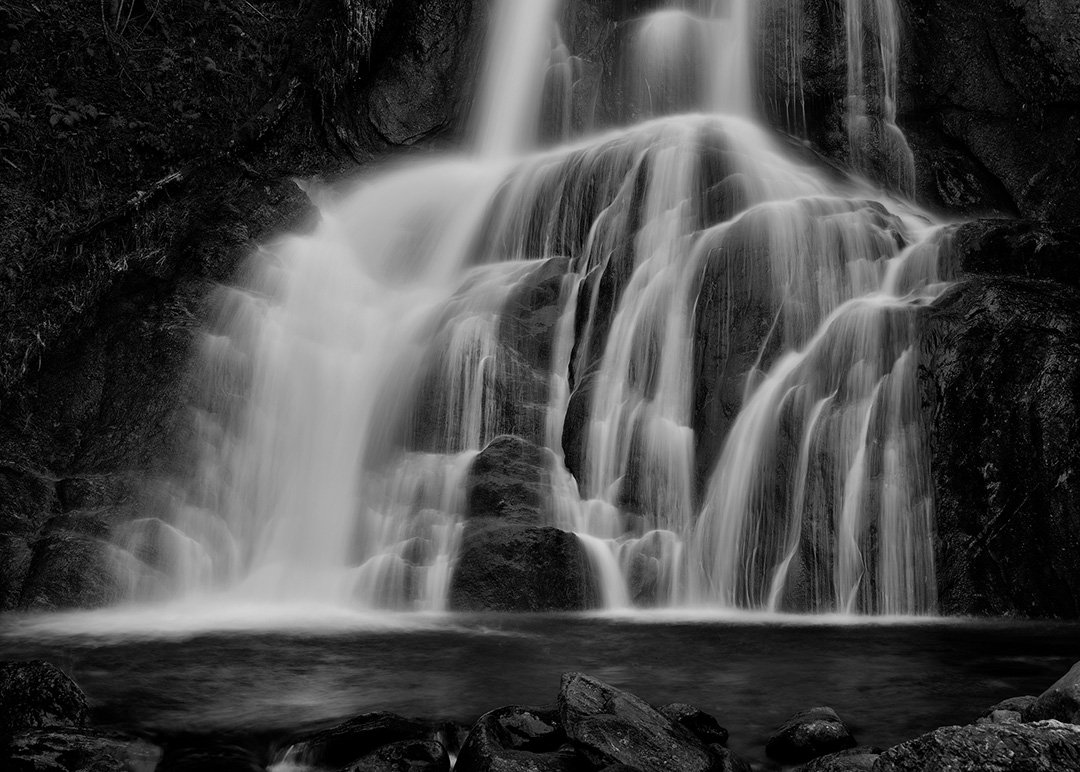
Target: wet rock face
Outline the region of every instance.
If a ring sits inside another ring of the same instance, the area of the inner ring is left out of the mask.
[[[43,609],[96,608],[108,605],[123,597],[123,590],[116,573],[114,556],[119,550],[101,537],[68,531],[61,531],[47,534],[35,543],[32,557],[20,597],[20,607],[27,609]]]
[[[351,767],[368,758],[371,764],[376,764],[376,753],[381,752],[378,758],[391,765],[393,759],[424,758],[429,751],[424,744],[433,741],[434,729],[429,724],[388,712],[379,712],[360,715],[327,729],[313,732],[300,736],[293,741],[289,756],[299,763],[321,767],[336,768]],[[405,747],[417,743],[425,746],[418,748]],[[445,754],[433,753],[445,761]],[[438,765],[438,758],[431,758],[432,763]],[[383,750],[389,746],[395,746],[389,750]],[[382,768],[394,769],[390,766]]]
[[[539,525],[547,521],[547,507],[549,488],[545,450],[516,436],[504,435],[493,439],[474,460],[470,468],[466,482],[467,496],[467,510],[469,518],[492,517],[501,520]]]
[[[53,665],[41,660],[0,663],[0,736],[26,730],[57,726],[84,726],[88,718],[87,702],[82,690],[65,674]]]
[[[127,772],[155,772],[162,752],[157,746],[143,740],[119,734],[106,733],[89,729],[63,729],[57,728],[23,732],[12,737],[5,755],[0,755],[3,768],[11,772],[109,772],[120,770]]]
[[[456,772],[571,772],[582,767],[583,761],[571,745],[555,714],[551,711],[515,706],[506,706],[487,713],[476,722],[463,745],[455,766]]]
[[[680,725],[653,708],[636,696],[581,673],[568,673],[563,676],[559,697],[559,716],[567,734],[597,768],[621,764],[641,772],[665,772],[674,768],[686,772],[711,770],[718,761],[707,746]]]
[[[818,757],[855,747],[856,743],[849,730],[834,710],[827,707],[819,707],[795,714],[775,732],[766,745],[766,752],[769,757],[783,764],[797,764],[806,762]]]
[[[1032,703],[1021,711],[1025,721],[1055,720],[1072,724],[1080,724],[1080,663],[1077,663],[1060,679],[1051,686]]]
[[[595,607],[599,595],[589,571],[587,558],[576,536],[556,528],[497,523],[488,518],[467,523],[462,539],[457,568],[451,580],[450,608],[461,611],[571,611]]]
[[[1080,769],[1080,726],[1052,721],[1045,721],[1032,724],[986,724],[958,727],[945,727],[884,751],[873,768],[877,772],[921,772],[932,769],[946,769],[961,772],[1001,769],[1015,770]]]
[[[856,747],[819,757],[802,767],[802,772],[872,772],[875,763],[882,752],[880,748],[868,747]]]
[[[1005,202],[1026,216],[1075,224],[1080,222],[1080,180],[1075,171],[1080,159],[1080,40],[1061,31],[1080,27],[1080,8],[1067,0],[987,0],[976,14],[965,0],[903,0],[900,4],[906,22],[901,68],[900,125],[907,130],[915,152],[922,198],[962,212],[985,211]]]
[[[1080,569],[1074,557],[1080,540],[1080,292],[1049,281],[977,276],[955,285],[921,317],[920,387],[928,423],[937,516],[937,564],[940,610],[944,613],[1004,614],[1075,617],[1080,610]]]

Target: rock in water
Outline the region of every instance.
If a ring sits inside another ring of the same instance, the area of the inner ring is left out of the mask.
[[[871,772],[878,758],[882,752],[881,748],[867,747],[857,747],[819,757],[813,760],[802,768],[801,772]]]
[[[672,703],[659,708],[660,712],[666,717],[684,727],[705,744],[715,744],[726,747],[729,735],[728,730],[720,725],[715,717],[690,704],[680,703]]]
[[[393,743],[383,746],[368,754],[347,768],[348,772],[450,772],[450,764],[448,755],[444,747],[439,742],[411,740]]]
[[[579,541],[573,534],[551,527],[538,527],[492,522],[491,517],[467,523],[462,539],[457,568],[451,580],[450,608],[463,611],[497,610],[502,611],[572,611],[595,607],[598,595],[588,569],[587,559]]]
[[[544,450],[534,444],[517,436],[501,435],[490,442],[474,460],[469,470],[466,486],[469,518],[490,517],[538,525],[545,524],[544,507],[548,489]]]
[[[1026,721],[1039,721],[1051,719],[1072,724],[1080,724],[1080,662],[1078,662],[1063,676],[1038,697],[1023,714]]]
[[[582,768],[584,761],[571,746],[555,715],[546,711],[516,706],[506,706],[483,715],[474,725],[459,754],[454,772],[573,772]]]
[[[0,735],[11,734],[20,731],[52,726],[82,726],[86,724],[88,715],[86,698],[80,688],[62,671],[50,663],[40,660],[22,662],[9,662],[0,664]]]
[[[1035,702],[1037,698],[1031,695],[1027,695],[1008,698],[997,703],[986,710],[981,717],[989,717],[1000,711],[1016,712],[1024,716]]]
[[[430,741],[434,733],[433,728],[422,722],[387,712],[378,712],[360,715],[327,729],[317,731],[301,736],[294,741],[287,755],[287,760],[299,764],[324,767],[341,768],[357,763],[385,746],[404,741]]]
[[[563,675],[558,703],[561,721],[568,736],[578,744],[597,767],[620,763],[640,772],[689,772],[713,770],[719,766],[719,760],[709,749],[688,731],[631,693],[625,692],[581,673],[568,673]]]
[[[828,707],[817,707],[794,715],[775,732],[766,745],[766,752],[769,757],[783,764],[795,764],[804,763],[818,757],[854,747],[856,743],[849,730],[834,710]]]
[[[1080,769],[1080,727],[1055,721],[1042,721],[1031,724],[991,724],[945,727],[886,750],[879,758],[874,768],[874,772],[926,772],[930,770],[947,770],[951,772],[1035,772]]]
[[[12,737],[5,756],[0,756],[0,767],[7,772],[155,772],[162,753],[158,747],[140,739],[82,728],[56,728],[23,732]]]

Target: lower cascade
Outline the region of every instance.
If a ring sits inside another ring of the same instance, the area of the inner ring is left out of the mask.
[[[382,171],[340,195],[316,195],[319,219],[311,230],[261,247],[242,281],[221,290],[195,366],[193,473],[171,487],[168,515],[137,520],[123,533],[132,597],[145,600],[194,595],[260,601],[323,601],[367,608],[434,610],[462,607],[453,584],[471,546],[499,528],[546,535],[517,545],[526,552],[566,547],[558,531],[575,533],[590,589],[582,603],[607,608],[694,607],[879,614],[926,614],[936,610],[933,501],[918,384],[918,312],[946,287],[937,265],[949,231],[917,208],[862,181],[803,164],[753,118],[749,97],[748,4],[687,3],[642,20],[640,67],[703,112],[656,116],[633,125],[535,150],[531,126],[547,84],[526,61],[490,77],[475,151]],[[712,81],[702,86],[648,47],[679,45],[680,30],[730,43],[723,57],[701,44]],[[499,63],[519,48],[555,75],[560,36],[552,34],[550,66],[535,55],[548,38],[544,25],[510,17],[499,22],[529,40],[500,48]]]

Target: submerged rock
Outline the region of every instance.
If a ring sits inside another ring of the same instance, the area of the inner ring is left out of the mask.
[[[450,582],[450,608],[461,611],[574,611],[596,606],[598,594],[589,571],[587,558],[579,541],[573,534],[555,528],[495,523],[489,518],[468,523],[464,531],[457,567]]]
[[[640,772],[668,772],[673,769],[688,772],[713,770],[720,762],[706,745],[686,729],[631,693],[620,690],[592,677],[579,673],[565,673],[563,677],[558,701],[560,718],[567,734],[597,767],[620,763]]]
[[[483,715],[472,728],[460,752],[455,767],[455,772],[572,772],[583,768],[584,761],[570,744],[553,711],[540,710],[516,706],[506,706]]]
[[[87,702],[84,693],[65,673],[53,665],[42,660],[0,663],[0,736],[21,731],[56,726],[78,727],[86,724],[88,716]]]
[[[944,727],[884,751],[873,768],[875,772],[925,772],[929,770],[948,770],[952,772],[989,772],[995,770],[1031,771],[1080,769],[1080,727],[1055,721],[1044,721],[1031,724],[990,724]]]
[[[848,728],[832,708],[818,707],[805,711],[799,712],[786,721],[772,736],[766,744],[766,752],[769,757],[783,764],[797,764],[809,761],[817,757],[854,747],[856,743]]]
[[[154,772],[161,757],[161,749],[145,740],[123,735],[82,728],[58,728],[22,732],[12,737],[5,756],[0,750],[0,766],[7,772]]]

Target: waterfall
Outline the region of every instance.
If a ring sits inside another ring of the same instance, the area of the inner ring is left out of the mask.
[[[898,74],[897,67],[900,34],[898,10],[894,0],[845,0],[845,28],[847,44],[847,130],[853,168],[871,173],[897,190],[912,193],[914,185],[914,160],[906,139],[896,123]]]
[[[606,607],[704,605],[713,607],[902,614],[931,612],[935,605],[932,496],[916,383],[918,311],[943,289],[936,262],[943,229],[915,207],[856,180],[839,181],[790,158],[754,116],[749,63],[752,29],[749,0],[682,2],[633,21],[626,73],[639,88],[637,120],[629,126],[536,150],[540,105],[552,89],[566,98],[572,58],[554,20],[559,3],[503,0],[495,13],[491,50],[476,108],[472,153],[381,171],[342,196],[321,200],[316,228],[261,247],[242,282],[220,290],[217,317],[203,337],[192,416],[197,445],[191,478],[176,485],[169,521],[139,520],[125,536],[133,553],[149,556],[135,586],[142,596],[319,600],[371,608],[444,610],[468,512],[465,484],[474,457],[498,435],[513,434],[547,448],[547,523],[577,533]],[[885,0],[876,9],[885,122],[895,119],[896,15]],[[870,80],[861,34],[851,34],[851,126],[866,117]],[[555,289],[539,308],[522,301],[542,283]],[[848,0],[851,30],[865,27],[861,0]]]

